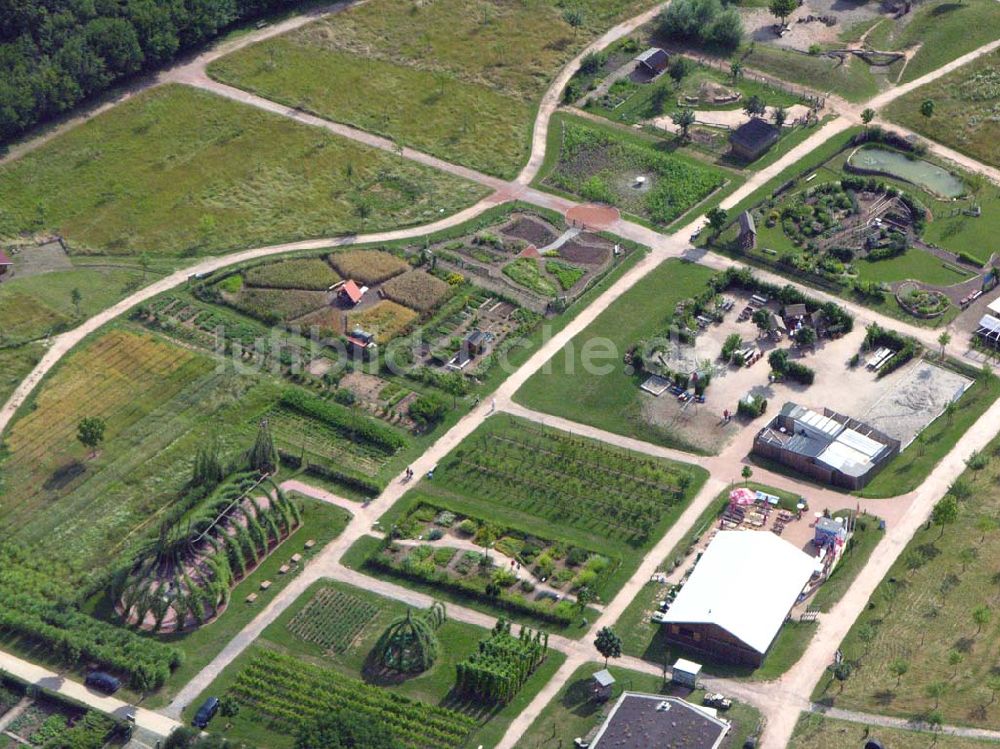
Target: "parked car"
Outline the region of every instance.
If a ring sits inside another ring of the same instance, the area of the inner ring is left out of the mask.
[[[208,724],[218,711],[220,703],[218,697],[208,697],[205,701],[199,708],[192,722],[194,726],[202,729],[206,728]]]
[[[121,686],[120,680],[110,674],[95,671],[89,673],[85,678],[85,685],[91,688],[109,695],[113,694],[119,690]]]
[[[707,706],[722,710],[728,710],[732,705],[732,701],[721,694],[717,693],[706,693],[703,698],[703,704]]]

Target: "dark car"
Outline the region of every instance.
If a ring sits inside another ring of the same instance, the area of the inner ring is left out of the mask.
[[[208,697],[198,710],[192,722],[194,726],[204,729],[219,710],[219,699],[216,697]]]
[[[85,679],[85,685],[99,691],[108,694],[112,694],[119,690],[121,686],[120,680],[115,677],[103,672],[90,672]]]

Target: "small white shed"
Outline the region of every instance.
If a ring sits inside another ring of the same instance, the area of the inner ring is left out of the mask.
[[[697,680],[703,665],[684,659],[678,659],[673,666],[672,671],[672,682],[695,689],[696,688]]]

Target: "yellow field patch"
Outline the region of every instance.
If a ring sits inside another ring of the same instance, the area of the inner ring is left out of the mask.
[[[391,301],[382,301],[368,309],[350,316],[350,323],[352,327],[358,327],[366,332],[374,334],[378,343],[385,343],[406,332],[409,327],[418,317],[417,312]]]

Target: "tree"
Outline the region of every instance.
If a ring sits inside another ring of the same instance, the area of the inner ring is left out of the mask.
[[[585,610],[587,606],[595,600],[596,596],[590,587],[585,584],[578,589],[576,596],[576,602],[581,614]]]
[[[82,294],[78,288],[74,287],[71,291],[70,295],[71,297],[71,301],[75,308],[77,317],[81,317],[81,310]]]
[[[987,535],[997,529],[997,520],[991,517],[983,515],[979,517],[976,523],[976,529],[981,532],[981,536],[980,545],[984,542]]]
[[[996,700],[997,694],[1000,690],[1000,675],[994,675],[987,678],[986,683],[987,688],[991,691],[991,696],[990,705]]]
[[[781,128],[786,121],[788,115],[787,110],[783,107],[778,107],[773,110],[772,116],[776,126]]]
[[[752,321],[755,325],[762,333],[766,333],[770,331],[772,327],[772,317],[770,312],[764,308],[760,308],[755,311],[752,316]]]
[[[927,697],[934,700],[934,709],[938,709],[940,697],[944,695],[947,690],[947,685],[943,682],[938,681],[928,684],[925,688],[925,693]]]
[[[963,662],[964,659],[963,654],[955,650],[951,650],[949,654],[948,659],[949,665],[953,666],[956,672],[952,675],[957,675],[958,666]]]
[[[798,0],[770,0],[769,9],[772,15],[779,19],[782,26],[786,25],[786,18],[793,13],[798,6]]]
[[[741,475],[746,485],[754,473],[749,465],[744,465],[741,471]]]
[[[957,520],[958,514],[958,504],[956,498],[951,495],[947,495],[934,506],[931,517],[932,521],[935,525],[940,526],[941,530],[939,537],[943,536],[944,529],[946,525],[952,524]]]
[[[255,442],[248,455],[249,469],[263,473],[272,473],[278,468],[278,458],[267,420],[264,419],[260,422]]]
[[[730,65],[730,72],[734,85],[743,74],[743,66],[741,62],[737,61],[732,61]]]
[[[757,117],[763,115],[766,111],[766,104],[762,98],[756,95],[753,95],[748,99],[743,108],[746,114],[752,117]]]
[[[106,427],[105,421],[99,417],[85,417],[78,422],[77,440],[91,451],[90,457],[94,457],[96,453],[96,448],[104,439]]]
[[[674,124],[681,129],[681,133],[682,139],[687,140],[689,133],[689,129],[695,122],[695,115],[693,110],[689,108],[684,108],[672,114],[671,118]]]
[[[976,636],[980,634],[984,626],[988,625],[991,619],[991,610],[986,605],[981,605],[974,608],[972,612],[972,620],[977,626]]]
[[[715,237],[719,236],[726,225],[728,218],[727,210],[719,207],[715,207],[708,211],[706,215],[707,220],[713,231]]]
[[[923,116],[927,118],[931,118],[933,116],[935,108],[935,102],[931,99],[925,99],[920,106],[920,111]]]
[[[866,133],[870,123],[872,122],[876,115],[875,109],[869,108],[865,108],[861,114],[861,119],[865,127]]]
[[[840,684],[839,690],[842,692],[844,687],[844,683],[851,675],[854,669],[849,661],[843,661],[832,667],[833,676]]]
[[[890,672],[897,677],[896,686],[898,688],[900,684],[902,676],[908,672],[909,668],[909,664],[905,659],[897,658],[890,665]]]
[[[803,326],[794,333],[795,340],[798,345],[804,347],[813,346],[817,340],[816,330],[808,326]]]
[[[668,70],[668,74],[674,82],[678,87],[685,77],[689,74],[691,66],[689,60],[681,55],[675,55],[670,64]]]
[[[722,50],[736,50],[743,42],[745,33],[742,18],[735,7],[727,7],[716,16],[707,30],[706,39],[709,43]]]
[[[946,331],[944,331],[938,336],[937,341],[941,347],[940,351],[940,355],[942,359],[944,358],[945,350],[947,346],[952,340],[951,335]]]
[[[295,749],[404,749],[405,745],[394,737],[385,721],[373,720],[360,713],[344,710],[338,713],[321,713],[319,717],[302,725],[296,738]]]
[[[609,658],[617,658],[621,656],[622,652],[622,642],[619,636],[609,627],[603,627],[597,634],[594,644],[599,653],[605,657],[605,667]]]
[[[144,252],[140,254],[138,260],[139,264],[142,271],[142,279],[143,283],[145,283],[150,265],[150,258],[148,253]]]

